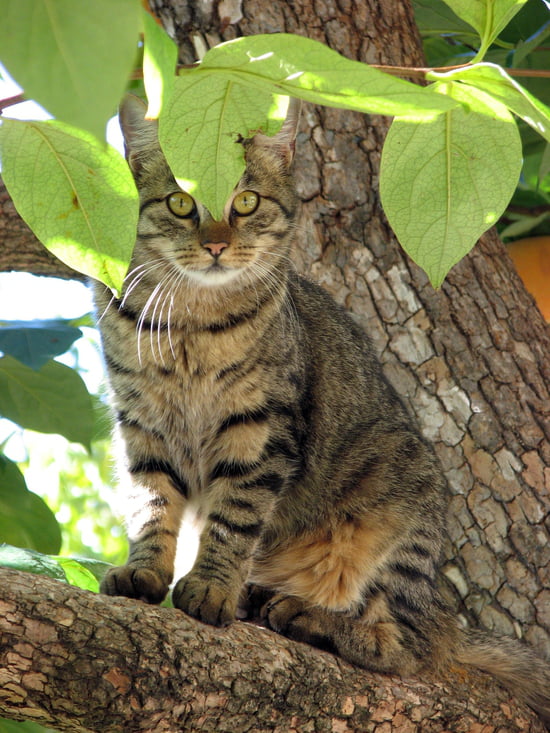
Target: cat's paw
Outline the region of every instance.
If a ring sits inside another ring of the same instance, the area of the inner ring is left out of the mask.
[[[290,631],[292,626],[292,622],[299,618],[305,612],[305,603],[300,599],[295,597],[282,594],[277,594],[270,599],[264,606],[261,611],[261,616],[269,628],[279,633],[286,635],[290,635]]]
[[[138,599],[153,604],[161,603],[168,592],[168,584],[164,582],[156,572],[150,569],[135,567],[131,565],[127,565],[109,569],[101,582],[100,591],[105,594],[115,596],[123,596]]]
[[[216,585],[190,573],[178,581],[172,592],[173,605],[187,614],[204,622],[216,626],[226,626],[234,621],[237,609],[237,598],[232,596],[226,588]]]
[[[334,653],[336,649],[329,619],[323,611],[312,606],[299,598],[278,594],[267,603],[262,610],[262,615],[268,627],[275,631],[296,641],[305,642]]]

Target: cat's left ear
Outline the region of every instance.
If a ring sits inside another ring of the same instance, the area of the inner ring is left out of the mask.
[[[158,126],[156,120],[149,120],[145,118],[147,106],[141,99],[128,93],[124,98],[119,108],[119,121],[124,138],[126,158],[133,172],[137,174],[140,170],[142,161],[150,151],[158,149]]]
[[[286,167],[290,167],[295,154],[295,143],[301,108],[301,100],[291,97],[289,101],[286,118],[280,130],[276,135],[269,137],[259,133],[253,138],[254,144],[262,146],[276,152]]]

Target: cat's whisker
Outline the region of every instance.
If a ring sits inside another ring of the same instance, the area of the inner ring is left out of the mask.
[[[141,366],[142,363],[141,354],[141,339],[143,327],[149,310],[156,298],[162,282],[158,283],[149,296],[140,314],[136,327],[138,336],[137,340],[138,360]],[[152,356],[156,364],[156,361],[154,351],[152,349]]]
[[[173,358],[175,359],[174,349],[171,341],[170,322],[170,308],[173,304],[173,294],[181,274],[174,268],[168,272],[164,280],[164,285],[161,292],[159,293],[153,314],[152,322],[154,322],[154,314],[159,303],[160,303],[160,310],[157,322],[157,345],[160,358],[164,366],[166,365],[162,348],[162,341],[161,337],[163,324],[163,315],[165,306],[168,300],[170,300],[168,311],[166,326],[169,345]]]
[[[123,298],[121,302],[121,307],[124,307],[128,298],[132,292],[142,281],[145,277],[164,265],[163,261],[160,258],[154,261],[142,264],[137,266],[125,276],[125,284],[128,280],[125,290]]]

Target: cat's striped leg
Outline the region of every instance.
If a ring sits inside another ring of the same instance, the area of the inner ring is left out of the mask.
[[[194,567],[188,575],[178,581],[172,595],[174,606],[203,621],[218,626],[228,625],[235,619],[239,598],[250,568],[251,559],[263,529],[265,519],[271,512],[284,481],[283,477],[275,472],[257,472],[252,477],[242,474],[243,465],[225,465],[224,470],[235,475],[217,479],[214,491],[218,494],[201,536],[198,555]]]
[[[132,440],[127,442],[128,455],[127,468],[127,480],[130,484],[127,493],[127,520],[130,551],[126,564],[108,571],[101,584],[101,592],[111,595],[120,595],[159,604],[166,595],[174,574],[174,564],[178,535],[187,494],[187,486],[164,455],[161,442],[148,435],[138,435],[139,427],[133,426]]]

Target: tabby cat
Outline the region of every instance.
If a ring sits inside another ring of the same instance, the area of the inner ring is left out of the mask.
[[[351,662],[373,670],[411,674],[425,667],[443,669],[455,660],[493,672],[550,721],[550,672],[546,664],[518,642],[460,631],[437,590],[438,564],[444,531],[445,483],[437,459],[384,377],[366,335],[321,288],[296,274],[288,257],[295,230],[297,199],[290,170],[299,110],[293,102],[281,132],[271,139],[259,133],[244,142],[247,169],[227,202],[222,221],[214,221],[206,209],[178,186],[159,148],[156,122],[144,120],[145,105],[135,97],[127,97],[119,111],[128,160],[141,196],[136,249],[122,296],[118,301],[99,283],[94,291],[124,457],[120,467],[121,480],[128,485],[130,555],[126,565],[109,571],[103,583],[102,592],[158,603],[164,598],[173,579],[178,534],[184,513],[192,512],[200,531],[200,543],[193,569],[176,583],[172,593],[174,606],[202,621],[220,626],[231,624],[239,608],[263,598],[262,615],[270,629],[335,652]]]

